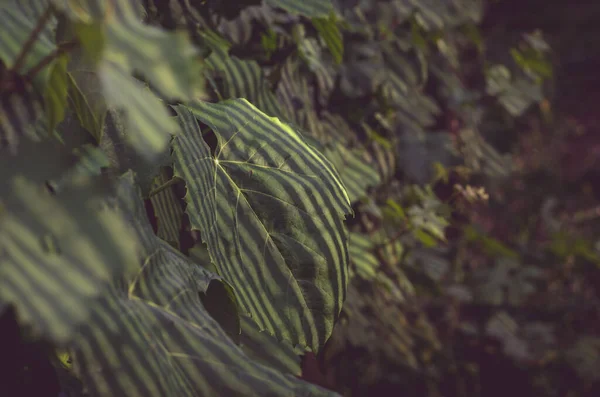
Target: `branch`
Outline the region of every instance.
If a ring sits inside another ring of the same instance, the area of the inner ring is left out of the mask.
[[[25,59],[27,55],[31,49],[37,38],[46,24],[46,23],[54,11],[51,3],[45,10],[38,21],[34,29],[30,34],[26,41],[13,66],[12,70],[16,72],[23,66]]]
[[[48,65],[48,64],[61,55],[78,47],[79,43],[76,41],[70,41],[62,44],[55,50],[51,53],[46,56],[35,66],[30,69],[24,77],[28,80],[30,80]]]

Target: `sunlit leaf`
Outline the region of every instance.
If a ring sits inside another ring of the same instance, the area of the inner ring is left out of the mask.
[[[187,185],[187,211],[193,228],[200,230],[211,257],[221,275],[235,287],[242,310],[250,314],[261,329],[269,330],[277,337],[318,350],[330,334],[344,298],[347,279],[347,264],[346,231],[343,223],[344,215],[350,211],[348,198],[338,175],[322,154],[306,144],[294,130],[276,119],[267,116],[245,100],[241,99],[214,104],[198,102],[192,105],[193,114],[182,106],[177,108],[184,134],[174,139],[175,175],[185,180]],[[218,139],[215,156],[203,139],[194,116],[211,127]]]

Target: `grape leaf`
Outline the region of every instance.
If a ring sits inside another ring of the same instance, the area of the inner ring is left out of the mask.
[[[266,329],[278,338],[305,345],[317,352],[330,334],[344,299],[347,280],[347,233],[343,224],[344,214],[351,211],[348,198],[338,174],[325,157],[309,145],[293,129],[274,118],[270,118],[243,98],[215,104],[195,102],[189,110],[180,106],[176,108],[184,133],[174,139],[174,174],[187,182],[187,210],[192,227],[199,230],[208,247],[211,258],[221,275],[235,287],[242,311],[250,314],[261,330]],[[217,136],[218,142],[214,158],[204,141],[194,116],[210,126]]]

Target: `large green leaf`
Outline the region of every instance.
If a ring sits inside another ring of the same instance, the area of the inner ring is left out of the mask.
[[[220,274],[234,286],[242,309],[250,314],[259,327],[270,331],[278,338],[305,345],[316,351],[329,336],[344,299],[347,280],[347,234],[343,224],[344,214],[350,212],[349,200],[338,175],[325,157],[306,143],[300,135],[277,119],[268,117],[243,98],[215,104],[197,102],[192,105],[193,114],[184,107],[177,107],[183,134],[174,140],[175,174],[187,182],[187,211],[193,228],[198,229],[208,246],[210,255]],[[212,128],[218,141],[214,157],[203,139],[194,116]]]
[[[136,264],[136,240],[116,210],[108,209],[103,202],[104,193],[85,173],[72,171],[71,165],[77,164],[76,158],[59,146],[45,143],[24,145],[16,158],[0,150],[0,307],[14,303],[21,321],[33,327],[37,334],[62,344],[70,339],[76,327],[88,317],[90,304],[107,288],[113,276],[129,269]],[[49,180],[62,180],[61,189],[53,196],[44,185]],[[71,177],[69,181],[62,177],[67,171]]]
[[[161,397],[210,396],[287,396],[291,395],[324,396],[335,394],[252,361],[235,345],[203,306],[199,296],[214,282],[219,282],[219,277],[203,269],[154,235],[145,213],[143,202],[133,182],[133,175],[129,172],[119,182],[118,205],[129,214],[129,220],[143,242],[143,253],[136,274],[115,283],[110,293],[94,307],[92,317],[82,328],[71,348],[75,371],[93,395],[114,397],[125,396]]]

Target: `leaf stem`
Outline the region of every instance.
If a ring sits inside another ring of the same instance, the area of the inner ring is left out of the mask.
[[[183,180],[183,179],[180,178],[175,176],[168,181],[149,192],[148,196],[149,198],[157,194],[171,186]]]

